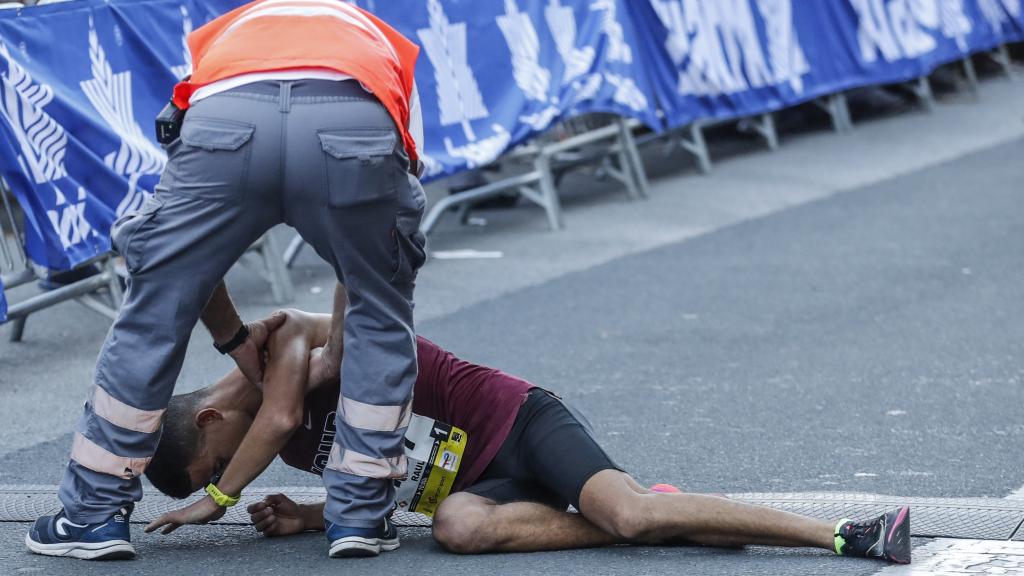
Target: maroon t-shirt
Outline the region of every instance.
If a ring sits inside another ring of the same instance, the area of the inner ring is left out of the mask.
[[[477,479],[499,450],[513,424],[519,408],[525,400],[527,392],[535,386],[528,382],[497,370],[463,361],[425,338],[417,337],[418,355],[418,376],[414,390],[413,412],[460,428],[467,433],[467,442],[461,467],[452,490],[457,491],[469,486]],[[328,461],[335,434],[335,412],[340,388],[338,384],[313,390],[305,399],[306,419],[281,451],[280,456],[285,463],[293,467],[321,475]]]

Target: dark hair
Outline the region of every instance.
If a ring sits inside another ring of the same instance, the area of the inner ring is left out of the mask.
[[[164,415],[162,433],[156,452],[145,470],[145,475],[154,486],[163,493],[174,498],[187,498],[193,491],[192,483],[187,469],[199,451],[200,432],[194,418],[195,413],[208,394],[208,389],[202,389],[190,393],[172,396]]]

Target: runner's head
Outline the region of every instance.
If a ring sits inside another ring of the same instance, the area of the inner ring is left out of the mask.
[[[207,485],[213,477],[223,472],[251,425],[252,419],[246,411],[239,409],[228,387],[215,385],[190,393],[173,396],[165,413],[161,438],[153,458],[145,470],[145,475],[154,486],[163,493],[176,498],[184,498]]]

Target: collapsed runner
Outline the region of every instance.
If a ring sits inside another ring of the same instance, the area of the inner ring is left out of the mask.
[[[877,558],[898,563],[910,563],[909,507],[903,507],[864,522],[827,522],[712,495],[668,492],[645,488],[617,466],[594,439],[583,418],[552,393],[504,372],[461,360],[425,338],[418,337],[419,374],[414,391],[413,413],[460,428],[468,436],[451,495],[442,501],[433,517],[433,537],[445,549],[453,553],[518,552],[570,549],[621,544],[697,544],[715,546],[761,545],[823,548],[841,555]],[[251,483],[279,453],[238,451],[258,413],[267,421],[282,422],[280,458],[290,466],[319,475],[332,449],[338,381],[308,390],[307,366],[310,352],[322,344],[330,329],[331,317],[286,310],[284,323],[268,340],[269,359],[262,392],[236,370],[204,389],[171,398],[162,439],[146,474],[157,489],[179,499],[217,481],[228,466]],[[270,537],[324,529],[322,504],[300,505],[279,493],[247,507],[256,530]],[[147,533],[162,527],[165,534],[184,524],[197,522],[190,511],[197,504],[160,516],[146,528]],[[368,556],[399,547],[397,531],[389,521],[383,537],[358,543]],[[405,413],[401,426],[407,426],[413,416]],[[229,504],[237,503],[240,494],[231,496]],[[570,504],[580,513],[566,511]]]

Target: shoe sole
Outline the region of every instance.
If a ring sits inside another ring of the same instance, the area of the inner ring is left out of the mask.
[[[35,541],[27,534],[25,538],[25,544],[30,551],[37,554],[49,556],[66,557],[88,560],[105,560],[128,559],[135,558],[136,552],[130,542],[123,540],[115,540],[91,544],[83,543],[69,543],[43,544]]]
[[[910,510],[909,506],[904,506],[896,513],[896,517],[885,536],[884,557],[888,560],[900,564],[909,564],[911,559],[910,516]]]
[[[400,544],[397,539],[389,540],[373,539],[369,539],[358,537],[346,537],[338,540],[332,543],[329,553],[329,558],[356,558],[373,557],[377,556],[384,551],[392,551],[399,548]]]

